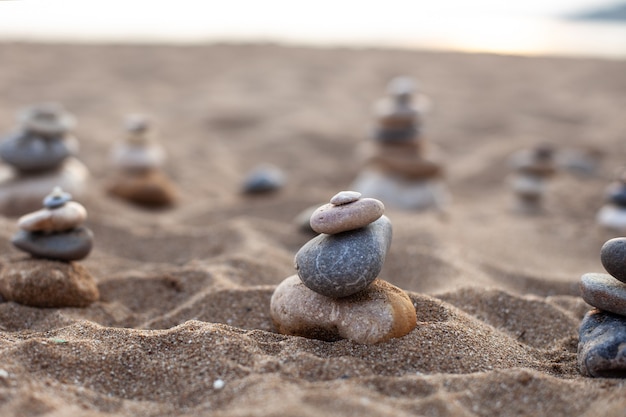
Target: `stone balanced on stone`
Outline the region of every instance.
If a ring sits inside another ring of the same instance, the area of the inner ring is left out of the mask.
[[[626,171],[624,171],[619,178],[608,186],[606,192],[606,204],[598,211],[596,218],[599,225],[607,229],[618,232],[622,232],[626,231]]]
[[[107,190],[110,194],[139,205],[151,207],[163,207],[173,205],[177,198],[176,188],[162,170],[166,155],[162,146],[154,141],[150,135],[151,126],[148,119],[141,115],[132,115],[128,119],[126,127],[127,134],[126,139],[115,144],[111,156],[114,172],[107,185]]]
[[[578,361],[581,373],[586,376],[597,377],[613,377],[626,378],[626,238],[622,237],[609,240],[601,248],[601,261],[608,274],[596,273],[587,273],[582,276],[580,285],[581,293],[583,300],[596,308],[585,315],[579,330]]]
[[[436,152],[423,136],[421,118],[421,114],[426,110],[428,101],[425,96],[415,94],[415,86],[413,80],[407,77],[397,77],[390,82],[388,89],[389,96],[378,102],[375,111],[377,119],[371,135],[373,140],[363,144],[358,151],[363,167],[351,188],[366,196],[380,199],[390,206],[402,209],[415,209],[442,208],[450,199],[443,181],[443,167]]]
[[[404,291],[378,278],[391,242],[392,232],[391,222],[384,214],[384,206],[380,201],[370,198],[362,198],[359,192],[343,191],[333,197],[330,203],[322,206],[310,217],[311,228],[320,234],[304,245],[295,256],[296,275],[290,276],[278,285],[271,299],[271,315],[280,333],[330,341],[348,339],[361,344],[373,344],[406,335],[416,326],[416,311],[410,299]]]
[[[85,258],[91,251],[93,244],[93,233],[83,225],[87,215],[85,208],[80,204],[71,200],[71,196],[56,187],[44,200],[44,208],[21,217],[18,222],[19,230],[12,239],[13,245],[19,249],[30,254],[33,258],[6,261],[0,274],[0,293],[5,299],[28,305],[39,307],[83,307],[98,299],[99,293],[95,280],[84,267],[74,261]]]
[[[25,109],[19,116],[20,127],[13,133],[4,138],[0,144],[0,156],[7,166],[0,166],[0,213],[9,216],[18,216],[36,209],[40,206],[41,199],[55,186],[59,185],[76,196],[82,196],[85,191],[88,178],[88,169],[74,157],[78,150],[78,142],[70,133],[75,124],[75,119],[59,103],[46,103]]]
[[[543,200],[546,192],[547,184],[547,180],[555,174],[556,170],[554,158],[554,149],[551,145],[544,144],[529,150],[522,150],[513,154],[510,159],[510,164],[514,172],[511,182],[512,187],[515,197],[515,204],[514,209],[521,213],[532,214],[540,212],[543,207]]]

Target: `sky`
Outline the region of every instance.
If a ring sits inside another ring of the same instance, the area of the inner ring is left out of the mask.
[[[168,0],[6,0],[0,2],[0,39],[135,42],[139,41],[192,42],[215,41],[272,41],[308,44],[419,47],[530,53],[550,49],[554,43],[571,43],[570,47],[591,42],[609,49],[623,47],[626,58],[626,31],[604,26],[598,28],[600,35],[570,28],[575,23],[558,21],[551,17],[611,4],[616,0],[527,0],[520,2],[497,0],[438,0],[434,1],[412,0],[357,1],[353,0],[317,0],[313,2],[300,2],[291,0]],[[564,35],[572,39],[560,40]]]

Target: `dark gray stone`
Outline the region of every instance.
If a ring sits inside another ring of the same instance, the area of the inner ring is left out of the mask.
[[[392,232],[391,222],[386,216],[382,217],[365,227],[359,229],[331,235],[322,234],[307,242],[298,252],[295,257],[296,269],[301,280],[310,289],[322,295],[334,298],[345,297],[356,293],[364,289],[377,277],[381,270],[388,250],[391,244]]]
[[[378,127],[373,130],[371,134],[372,138],[380,142],[386,143],[409,142],[418,138],[420,133],[416,126],[412,126],[408,128],[388,128]]]
[[[626,184],[620,181],[620,182],[613,184],[607,188],[607,201],[619,207],[626,207]]]
[[[602,264],[608,273],[622,282],[626,282],[626,238],[621,237],[608,240],[602,247],[600,256]]]
[[[0,143],[0,156],[5,162],[21,172],[33,172],[53,170],[59,167],[67,157],[71,156],[73,152],[63,139],[62,137],[54,138],[47,138],[29,133],[21,132],[10,136]]]
[[[582,276],[580,285],[581,295],[584,301],[593,306],[600,309],[617,314],[626,316],[626,283],[620,282],[609,274],[593,273],[587,273]]]
[[[243,185],[243,192],[246,194],[260,194],[275,191],[283,187],[285,183],[285,175],[279,168],[272,166],[264,167],[254,170],[246,179]]]
[[[581,324],[579,332],[578,357],[578,362],[580,370],[583,375],[593,377],[626,378],[626,317],[595,309],[586,314]]]
[[[59,192],[54,192],[46,196],[43,201],[43,206],[50,209],[62,207],[65,203],[70,202],[72,198],[71,194],[64,192],[59,189]]]
[[[13,245],[19,249],[24,251],[36,257],[65,261],[79,260],[85,258],[90,252],[93,246],[93,233],[87,228],[82,226],[67,232],[50,234],[35,232],[18,231],[12,239]]]

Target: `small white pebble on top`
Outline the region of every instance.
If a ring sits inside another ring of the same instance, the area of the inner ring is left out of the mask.
[[[358,200],[361,196],[361,193],[354,191],[341,191],[331,198],[330,203],[334,205],[341,205],[351,203]]]
[[[213,388],[216,390],[220,390],[225,387],[225,382],[221,379],[216,379],[213,383]]]

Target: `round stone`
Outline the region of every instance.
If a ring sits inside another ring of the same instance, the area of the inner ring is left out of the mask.
[[[81,264],[44,260],[23,259],[4,263],[0,276],[0,293],[7,300],[35,307],[85,307],[99,299],[99,291],[95,280]]]
[[[87,227],[82,226],[66,232],[49,234],[38,232],[29,232],[22,230],[18,231],[13,237],[11,242],[15,247],[36,257],[65,261],[71,261],[83,259],[89,254],[93,246],[93,234]]]
[[[582,276],[580,284],[581,296],[585,302],[599,309],[626,316],[626,283],[621,282],[610,275],[598,273],[587,273]]]
[[[246,178],[243,185],[243,193],[248,194],[261,194],[276,191],[284,186],[286,181],[285,176],[282,170],[272,165],[266,165],[253,170]]]
[[[617,279],[626,283],[626,238],[621,237],[608,240],[601,248],[600,255],[601,262],[607,272]]]
[[[621,181],[610,185],[607,189],[606,193],[606,197],[608,202],[622,208],[626,208],[626,185]]]
[[[43,203],[44,207],[51,209],[60,207],[71,200],[72,198],[71,194],[62,191],[61,187],[55,187],[51,193],[44,198]]]
[[[296,275],[284,280],[276,289],[271,297],[270,312],[273,320],[279,332],[283,334],[332,341],[347,339],[360,344],[373,344],[404,336],[414,329],[417,322],[415,309],[410,299],[404,291],[382,280],[376,280],[363,291],[347,297],[336,299],[323,296],[307,288]]]
[[[166,175],[159,170],[149,170],[145,171],[123,172],[118,173],[111,178],[107,185],[107,191],[111,194],[115,196],[138,205],[148,207],[167,207],[176,203],[178,194],[176,187]]]
[[[74,139],[61,137],[49,138],[27,132],[20,132],[5,139],[0,144],[0,157],[8,164],[12,166],[17,170],[26,173],[55,170],[69,157],[76,153],[77,149],[77,144]]]
[[[341,205],[351,203],[357,201],[361,197],[361,193],[354,191],[341,191],[331,198],[330,203],[334,205]]]
[[[319,207],[312,215],[310,221],[311,228],[318,233],[331,234],[335,234],[361,228],[366,226],[380,218],[384,212],[384,206],[382,202],[378,200],[370,198],[362,198],[347,204],[337,205],[330,203]]]
[[[578,360],[580,371],[583,375],[591,377],[616,378],[626,378],[626,317],[595,309],[586,314],[582,321],[579,331]]]
[[[375,140],[381,143],[387,143],[391,144],[398,143],[404,143],[414,141],[418,139],[420,134],[419,129],[415,126],[408,126],[410,127],[396,128],[385,128],[375,127],[371,133],[371,137]]]
[[[62,206],[52,209],[44,209],[22,216],[18,221],[18,227],[22,230],[30,232],[42,232],[46,233],[67,231],[77,227],[83,223],[87,217],[86,209],[81,204],[71,201]]]
[[[144,170],[158,168],[163,165],[166,158],[165,151],[161,145],[148,141],[141,143],[128,141],[124,141],[117,144],[113,149],[111,155],[112,164],[116,168],[124,170]]]
[[[72,129],[75,125],[75,119],[70,113],[66,112],[62,105],[58,103],[43,103],[28,108],[24,110],[19,114],[18,118],[24,131],[46,136],[60,136]]]
[[[298,251],[295,257],[295,266],[302,281],[308,288],[322,295],[335,298],[345,297],[363,290],[377,277],[381,270],[388,250],[391,244],[392,232],[391,222],[386,216],[382,217],[365,227],[334,235],[322,234],[310,240]]]

